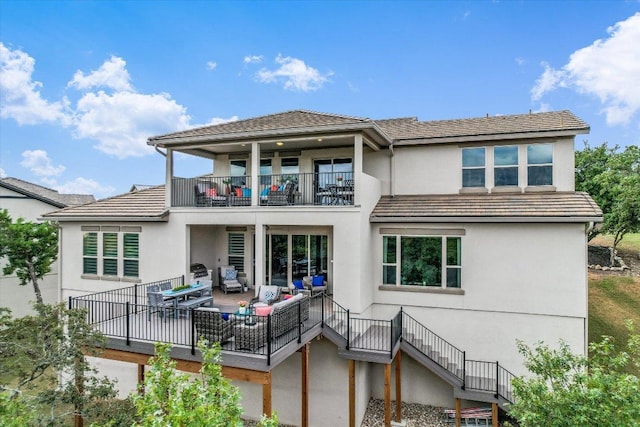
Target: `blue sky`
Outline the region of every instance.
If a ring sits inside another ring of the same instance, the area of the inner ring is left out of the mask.
[[[0,175],[20,178],[68,193],[92,193],[99,199],[128,191],[132,184],[161,184],[164,179],[164,159],[146,144],[147,137],[201,125],[296,109],[303,109],[372,118],[417,116],[422,121],[569,109],[591,125],[591,134],[577,139],[577,149],[585,138],[593,145],[607,142],[623,146],[640,143],[640,1],[405,1],[254,1],[250,2],[176,1],[27,1],[5,0],[0,2]],[[207,164],[179,157],[175,174],[188,177],[207,172]]]

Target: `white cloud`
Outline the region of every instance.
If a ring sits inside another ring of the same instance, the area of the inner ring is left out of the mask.
[[[97,149],[111,155],[121,158],[146,155],[153,152],[153,148],[146,144],[147,138],[151,136],[183,129],[190,127],[190,118],[186,113],[186,108],[178,104],[167,94],[140,94],[129,92],[117,92],[111,95],[100,91],[96,93],[87,93],[77,102],[75,129],[75,137],[80,138],[90,138],[98,141]]]
[[[307,65],[300,59],[278,55],[275,62],[281,66],[275,70],[261,69],[256,76],[259,81],[265,83],[271,83],[284,81],[284,88],[306,92],[310,91],[314,91],[322,87],[333,73],[322,74],[316,69]]]
[[[64,125],[69,121],[65,112],[66,100],[59,102],[50,103],[41,97],[40,90],[42,83],[31,80],[34,69],[35,60],[26,53],[20,50],[11,50],[0,42],[0,117],[14,119],[19,125],[31,125],[46,122],[59,122]]]
[[[66,168],[62,165],[54,166],[46,151],[42,150],[27,150],[22,153],[23,159],[20,164],[22,166],[29,169],[34,174],[41,177],[59,176]]]
[[[263,56],[261,55],[249,55],[244,57],[243,62],[245,64],[259,63],[263,61]]]
[[[533,100],[538,100],[546,93],[563,86],[571,88],[582,94],[598,97],[606,114],[608,124],[627,124],[640,110],[640,47],[640,13],[637,13],[624,21],[620,21],[608,29],[609,37],[603,40],[597,40],[590,45],[574,52],[570,57],[568,63],[559,70],[546,66],[543,74],[537,81],[531,92]]]
[[[87,76],[80,70],[76,71],[72,79],[68,84],[69,87],[75,87],[76,89],[83,90],[101,87],[106,87],[118,91],[131,91],[132,87],[130,83],[130,76],[126,68],[126,61],[118,57],[112,56],[109,60],[104,62],[98,70],[92,71]]]
[[[516,64],[520,66],[524,65],[526,62],[526,60],[524,58],[520,57],[516,57],[515,60]]]
[[[4,178],[8,176],[7,175],[4,169],[0,168],[0,178]]]
[[[114,187],[102,185],[93,180],[81,177],[79,177],[71,181],[68,181],[63,184],[59,184],[53,179],[43,179],[42,181],[50,187],[62,194],[90,194],[98,199],[108,197],[114,195],[116,190]]]
[[[214,61],[208,61],[206,65],[207,66],[207,70],[211,71],[217,68],[217,63]]]

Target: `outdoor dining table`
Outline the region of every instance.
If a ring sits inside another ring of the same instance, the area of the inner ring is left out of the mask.
[[[205,288],[205,284],[193,284],[188,288],[177,290],[170,290],[162,291],[163,299],[167,300],[172,299],[174,303],[174,307],[177,309],[179,299],[187,299],[191,295],[196,295],[200,296]]]

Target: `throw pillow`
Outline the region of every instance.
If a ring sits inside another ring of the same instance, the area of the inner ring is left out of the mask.
[[[260,196],[267,196],[270,190],[270,187],[265,187],[260,194]]]
[[[293,284],[296,289],[304,289],[304,286],[302,280],[295,280],[294,279]]]
[[[266,316],[270,314],[272,310],[272,307],[270,306],[261,306],[255,308],[256,314],[256,315],[261,316]]]
[[[275,292],[271,290],[266,290],[265,292],[265,296],[264,300],[268,303],[275,298]]]
[[[206,189],[206,195],[210,197],[216,197],[218,195],[217,192],[217,188]]]
[[[288,294],[284,296],[284,300],[288,300],[294,297],[293,296],[293,295]]]
[[[237,270],[233,269],[227,269],[225,275],[225,280],[236,280],[237,276]]]
[[[245,197],[251,197],[251,189],[249,188],[245,188],[243,189],[242,190],[242,196]]]
[[[313,276],[312,282],[312,286],[323,286],[324,284],[324,276],[322,275],[315,275],[317,276]]]
[[[271,191],[276,191],[278,190],[278,186],[274,184],[274,185],[271,186]]]
[[[235,190],[236,196],[241,197],[242,197],[242,190],[244,189],[240,188],[236,188]]]

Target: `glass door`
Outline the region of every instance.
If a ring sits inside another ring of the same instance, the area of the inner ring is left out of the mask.
[[[277,235],[268,235],[267,242],[267,259],[266,278],[265,282],[269,284],[286,287],[288,283],[288,271],[289,267],[288,256],[288,235]]]

